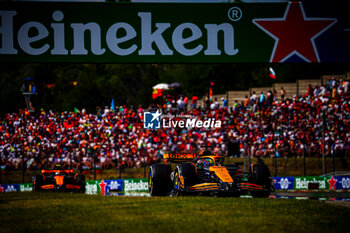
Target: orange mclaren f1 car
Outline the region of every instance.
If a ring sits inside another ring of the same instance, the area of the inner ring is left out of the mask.
[[[224,165],[224,157],[209,151],[204,151],[198,154],[176,153],[163,154],[164,164],[154,164],[150,167],[148,180],[149,184],[149,191],[152,196],[161,196],[166,195],[175,196],[187,194],[196,194],[220,196],[238,196],[250,193],[253,197],[267,197],[274,191],[274,187],[269,169],[260,158],[257,162],[250,165],[249,172],[243,172],[241,168],[236,164],[232,165]],[[170,162],[178,163],[175,169],[172,169]]]
[[[61,191],[76,192],[80,192],[85,193],[85,175],[80,175],[76,173],[71,169],[63,170],[59,168],[55,168],[54,170],[42,170],[42,175],[37,175],[33,177],[33,191]]]

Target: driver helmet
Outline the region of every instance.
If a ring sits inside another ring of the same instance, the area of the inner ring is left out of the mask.
[[[205,166],[209,166],[213,164],[213,161],[210,159],[206,160],[205,159],[204,164]]]

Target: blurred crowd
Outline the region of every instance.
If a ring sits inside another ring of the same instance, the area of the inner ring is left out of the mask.
[[[49,167],[53,167],[57,164],[66,167],[83,170],[92,168],[94,161],[100,169],[124,167],[136,167],[160,161],[164,152],[195,152],[202,149],[207,148],[226,156],[241,156],[245,154],[252,157],[271,157],[310,156],[315,157],[322,156],[323,151],[328,156],[350,156],[350,113],[349,82],[330,79],[326,85],[313,87],[310,85],[306,95],[287,98],[284,90],[278,93],[274,90],[258,95],[254,93],[240,104],[237,100],[233,105],[229,106],[225,97],[219,100],[207,98],[204,108],[197,105],[197,98],[193,98],[190,102],[187,97],[182,97],[169,101],[162,105],[151,106],[147,109],[122,106],[116,108],[112,111],[108,106],[103,109],[98,108],[95,114],[80,111],[58,113],[42,110],[33,114],[26,110],[7,114],[0,117],[0,146],[1,164],[8,170],[20,169],[23,164],[29,169],[39,169]],[[214,118],[222,122],[221,128],[163,128],[155,130],[143,129],[143,111],[156,108],[162,109],[162,113],[175,120],[189,117],[203,120]],[[325,144],[323,146],[323,132]]]

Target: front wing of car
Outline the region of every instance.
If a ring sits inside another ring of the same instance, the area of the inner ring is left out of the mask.
[[[55,183],[43,183],[39,188],[39,190],[56,191],[77,191],[81,190],[81,186],[76,184],[72,184],[70,183],[59,185]]]
[[[237,192],[235,193],[240,192],[244,193],[248,191],[263,191],[263,187],[259,185],[251,183],[199,183],[201,184],[196,184],[188,187],[184,187],[181,191],[188,192]]]

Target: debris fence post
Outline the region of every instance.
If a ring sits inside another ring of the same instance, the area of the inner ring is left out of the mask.
[[[93,162],[94,160],[93,167],[93,172],[94,180],[96,180],[96,151],[93,151]]]
[[[121,156],[122,156],[120,153],[119,160],[119,165],[118,163],[119,167],[119,179],[121,179],[121,175],[122,171],[121,168],[122,170],[122,161]]]
[[[303,176],[306,176],[306,166],[305,151],[305,145],[303,145],[302,155],[303,157]]]
[[[22,183],[26,183],[24,182],[25,168],[26,170],[25,165],[25,153],[23,153],[22,156]]]
[[[143,153],[143,160],[144,174],[144,178],[146,178],[146,160],[145,153]]]
[[[247,163],[246,159],[247,161],[247,144],[248,143],[244,142],[244,172],[247,172],[247,168],[246,167]]]
[[[322,111],[322,146],[323,144],[322,152],[323,168],[323,174],[326,174],[326,166],[325,149],[325,116],[326,118],[325,113],[324,108]]]

